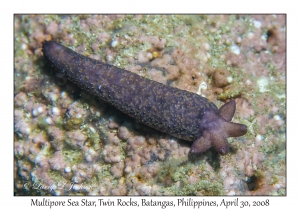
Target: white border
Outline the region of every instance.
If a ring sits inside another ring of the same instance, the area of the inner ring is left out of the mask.
[[[287,165],[287,197],[239,197],[242,199],[250,201],[269,198],[271,202],[271,209],[294,207],[298,206],[299,198],[298,190],[300,186],[297,179],[300,173],[299,160],[299,134],[295,131],[299,130],[299,108],[300,106],[298,80],[300,77],[300,68],[298,63],[299,57],[299,19],[298,10],[299,6],[291,1],[265,0],[240,1],[242,0],[228,1],[221,0],[215,1],[193,1],[189,0],[179,1],[164,1],[160,0],[140,1],[117,0],[109,1],[91,1],[87,0],[83,1],[72,1],[52,0],[48,1],[36,0],[25,1],[23,0],[10,1],[2,2],[0,17],[1,25],[1,64],[0,68],[1,74],[0,80],[1,94],[1,128],[2,134],[0,139],[1,143],[0,162],[1,170],[1,191],[0,189],[1,205],[6,209],[11,209],[17,207],[24,209],[30,208],[30,199],[33,197],[14,197],[13,194],[13,92],[13,14],[20,13],[126,13],[234,13],[287,13],[287,51],[287,90],[287,94],[288,100],[287,105],[287,156],[288,160]],[[154,197],[154,199],[163,200],[176,200],[178,197]],[[205,199],[217,200],[221,201],[223,197],[205,197]],[[51,199],[60,200],[66,200],[70,197],[51,197]],[[83,197],[71,197],[75,200],[79,200]],[[96,201],[97,197],[87,197]],[[49,209],[49,207],[38,207],[42,209]],[[235,199],[232,197],[227,197],[224,199]],[[120,197],[126,200],[127,197]]]

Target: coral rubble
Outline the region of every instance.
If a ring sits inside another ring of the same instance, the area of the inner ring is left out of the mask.
[[[286,97],[285,93],[286,65],[286,15],[35,15],[16,15],[14,20],[15,34],[15,50],[14,142],[14,175],[16,195],[286,195],[286,182]],[[42,41],[51,39],[61,43],[84,55],[115,65],[156,81],[205,96],[219,107],[225,102],[235,98],[237,110],[233,121],[247,125],[249,129],[247,135],[234,139],[229,139],[230,145],[229,155],[219,156],[214,150],[210,150],[199,156],[189,154],[190,146],[188,142],[163,134],[135,121],[104,102],[81,90],[52,69],[44,59],[41,51]]]

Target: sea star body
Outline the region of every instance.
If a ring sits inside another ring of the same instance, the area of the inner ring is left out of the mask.
[[[227,154],[229,150],[227,139],[229,137],[235,137],[243,135],[247,132],[247,127],[242,124],[234,123],[230,122],[234,114],[236,105],[234,100],[225,104],[218,110],[216,106],[205,98],[193,93],[168,86],[142,77],[138,75],[116,67],[81,55],[59,44],[52,41],[47,41],[43,43],[43,52],[48,61],[60,72],[83,89],[84,89],[106,101],[123,112],[143,123],[160,131],[188,141],[194,141],[190,151],[193,153],[201,153],[214,146],[221,155]]]

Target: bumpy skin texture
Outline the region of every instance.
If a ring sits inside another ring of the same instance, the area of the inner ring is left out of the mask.
[[[123,112],[145,124],[160,131],[188,141],[194,141],[191,150],[192,153],[200,153],[214,146],[221,155],[228,154],[228,148],[227,137],[244,135],[247,131],[247,127],[241,124],[231,123],[231,119],[235,111],[235,101],[224,104],[219,111],[216,106],[205,98],[193,93],[168,86],[162,84],[139,76],[138,75],[116,67],[81,55],[59,44],[52,41],[47,41],[43,43],[43,52],[48,61],[60,72],[64,74],[72,81],[82,88],[97,96],[111,104]]]

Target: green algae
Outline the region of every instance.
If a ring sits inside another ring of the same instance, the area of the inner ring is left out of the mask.
[[[206,168],[205,163],[197,164],[189,162],[185,157],[176,159],[172,158],[167,161],[162,163],[159,171],[155,178],[148,183],[157,183],[162,186],[160,191],[162,194],[171,195],[187,196],[196,195],[224,195],[225,193],[223,186],[221,178],[219,182],[214,181],[212,182],[208,181],[210,176],[205,170]],[[199,181],[193,184],[189,184],[188,181],[189,177],[194,173],[195,168],[199,168],[202,172],[198,175]]]
[[[208,196],[212,196],[219,195],[217,196],[224,195],[225,195],[225,192],[223,188],[223,185],[220,183],[211,182],[207,180],[202,180],[194,184],[187,184],[182,187],[179,187],[174,185],[170,187],[164,188],[162,188],[161,192],[164,193],[168,192],[167,193],[167,195],[186,196],[204,195]]]
[[[106,180],[104,179],[109,179],[110,181],[114,181],[115,184],[116,182],[116,180],[112,175],[110,171],[111,167],[111,164],[105,164],[101,166],[101,168],[100,172],[96,173],[95,177],[96,175],[98,182],[98,183],[102,183]]]
[[[217,98],[219,100],[221,100],[226,101],[224,100],[235,98],[241,95],[241,90],[239,89],[233,89],[235,90],[226,91],[218,95]]]
[[[211,183],[211,182],[207,180],[203,180],[201,181],[200,181],[195,184],[189,184],[183,187],[183,195],[208,195],[212,196],[216,195],[220,196],[221,195],[225,195],[225,192],[221,183]]]
[[[172,158],[167,161],[168,162],[163,162],[160,168],[159,172],[156,177],[155,181],[163,185],[168,185],[177,181],[180,180],[180,176],[182,178],[186,177],[184,176],[187,172],[187,170],[183,167],[177,168],[187,159],[183,158],[179,159],[174,159]],[[190,166],[189,169],[191,169]]]
[[[101,145],[102,139],[101,141],[100,136],[92,126],[89,126],[85,125],[83,129],[84,133],[87,135],[87,139],[84,144],[85,145],[89,147],[93,148],[97,151],[101,149]]]
[[[84,156],[82,151],[80,150],[68,149],[68,147],[64,147],[64,149],[62,151],[63,157],[64,155],[64,160],[71,165],[76,165],[80,163],[84,162]]]

